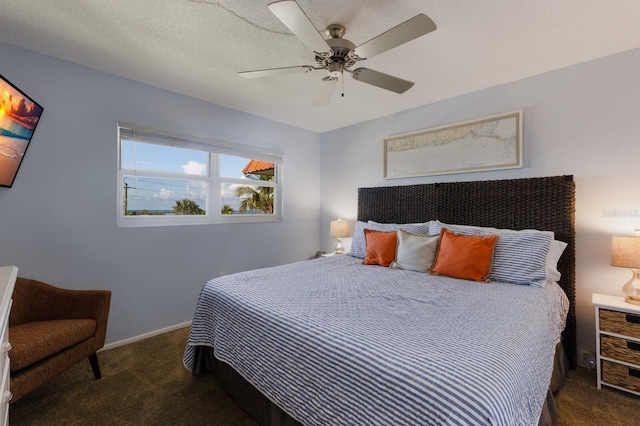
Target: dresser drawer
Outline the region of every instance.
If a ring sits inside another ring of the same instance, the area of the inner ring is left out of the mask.
[[[10,368],[8,358],[7,362],[4,367],[2,375],[2,385],[0,388],[0,421],[5,420],[5,422],[0,424],[4,425],[8,424],[6,420],[8,418],[9,402],[12,397],[10,390]]]
[[[602,335],[601,338],[600,355],[609,358],[634,364],[640,366],[640,342],[632,341],[612,336]]]
[[[602,331],[614,333],[637,338],[640,338],[640,315],[604,309],[600,309],[599,314],[600,330]]]
[[[631,368],[624,365],[602,360],[602,380],[607,383],[614,385],[636,392],[640,392],[640,369]]]

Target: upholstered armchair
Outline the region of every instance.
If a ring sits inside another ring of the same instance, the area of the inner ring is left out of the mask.
[[[11,402],[15,402],[53,377],[85,358],[89,359],[95,378],[101,377],[96,351],[104,346],[110,304],[111,292],[104,290],[68,290],[55,287],[39,281],[18,277],[14,289],[12,306],[9,319],[9,341],[13,348],[9,351],[10,365],[10,388],[13,395]]]

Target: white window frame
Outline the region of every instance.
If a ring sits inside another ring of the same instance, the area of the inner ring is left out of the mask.
[[[230,143],[222,140],[201,138],[147,128],[134,124],[118,121],[117,130],[117,227],[126,227],[165,226],[225,223],[274,222],[283,221],[282,167],[284,159],[283,151],[237,143]],[[199,181],[206,181],[208,185],[206,211],[205,215],[172,215],[128,216],[123,213],[124,191],[124,176],[141,175],[149,177]],[[206,176],[164,172],[128,169],[122,168],[121,143],[123,138],[128,140],[207,152],[208,172]],[[274,214],[221,214],[221,183],[238,183],[249,186],[266,186],[274,188]],[[270,162],[275,164],[274,181],[257,181],[253,182],[242,179],[220,176],[219,155],[227,155]]]

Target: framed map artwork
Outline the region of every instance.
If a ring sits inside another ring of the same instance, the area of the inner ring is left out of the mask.
[[[478,119],[391,137],[384,140],[384,178],[388,179],[506,169],[522,167],[522,110]]]

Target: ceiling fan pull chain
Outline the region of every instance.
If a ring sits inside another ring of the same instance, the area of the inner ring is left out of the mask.
[[[342,88],[342,92],[341,97],[344,97],[344,73],[342,73],[341,78]]]

